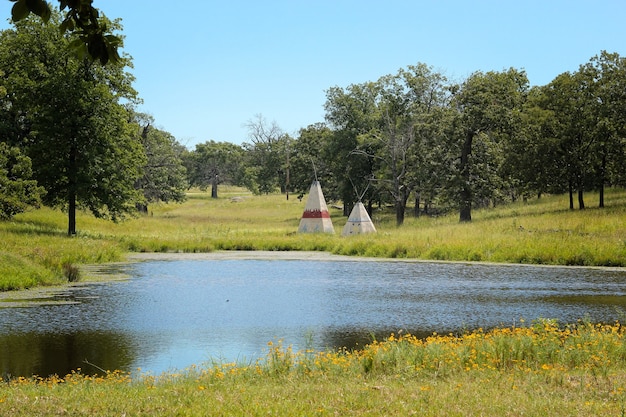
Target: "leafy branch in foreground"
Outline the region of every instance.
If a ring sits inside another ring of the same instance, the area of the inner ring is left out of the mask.
[[[118,48],[121,44],[121,39],[109,33],[109,28],[104,19],[100,19],[100,11],[92,6],[92,0],[59,0],[61,12],[66,10],[64,18],[59,27],[62,33],[69,32],[76,34],[78,38],[70,45],[82,56],[89,55],[92,59],[100,61],[103,66],[110,62],[119,62]],[[40,17],[44,22],[48,22],[53,14],[50,5],[46,0],[12,0],[14,4],[11,12],[13,21],[17,22],[24,19],[31,13]]]

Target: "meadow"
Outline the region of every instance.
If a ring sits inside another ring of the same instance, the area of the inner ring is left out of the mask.
[[[160,204],[151,206],[148,214],[117,223],[96,219],[85,213],[78,214],[78,235],[72,238],[66,236],[66,215],[60,211],[44,208],[19,215],[7,222],[0,222],[0,234],[3,244],[0,254],[0,291],[27,288],[78,279],[80,265],[120,261],[130,252],[208,252],[220,250],[319,251],[344,255],[389,258],[408,258],[444,261],[462,261],[591,266],[626,266],[626,191],[621,189],[608,190],[606,198],[606,207],[602,209],[591,207],[598,195],[587,193],[587,210],[568,210],[567,196],[549,196],[499,207],[474,211],[472,223],[459,223],[457,213],[434,217],[408,217],[402,227],[396,227],[393,210],[388,208],[376,209],[372,216],[379,233],[364,236],[340,237],[341,229],[347,220],[339,209],[330,208],[335,234],[300,234],[296,233],[305,202],[293,197],[288,200],[282,194],[254,196],[239,188],[223,188],[220,199],[211,199],[209,193],[191,192],[184,204]]]
[[[258,361],[242,363],[206,363],[173,373],[150,375],[139,370],[129,373],[112,370],[100,376],[83,375],[80,370],[64,376],[20,378],[6,378],[0,385],[0,415],[9,417],[27,415],[50,416],[73,415],[110,416],[302,415],[539,416],[626,416],[626,352],[625,329],[620,323],[596,324],[583,321],[567,326],[545,318],[515,327],[417,338],[408,334],[395,334],[351,351],[294,351],[279,341],[268,341],[266,356]],[[456,213],[437,217],[407,218],[405,225],[397,229],[391,209],[376,210],[372,215],[378,234],[345,238],[339,235],[346,220],[338,209],[330,208],[336,235],[295,234],[305,202],[279,195],[253,196],[236,188],[222,190],[222,197],[216,200],[201,192],[190,193],[184,205],[152,205],[149,213],[117,224],[96,219],[82,212],[78,218],[79,235],[70,238],[65,235],[66,219],[64,213],[44,208],[16,216],[12,221],[0,223],[3,246],[0,252],[0,289],[7,290],[57,284],[80,278],[84,265],[124,260],[128,252],[203,252],[221,250],[323,251],[346,255],[391,258],[626,267],[626,190],[609,190],[604,209],[569,210],[566,196],[552,196],[474,212],[472,223],[460,224]],[[587,195],[589,206],[596,196]]]

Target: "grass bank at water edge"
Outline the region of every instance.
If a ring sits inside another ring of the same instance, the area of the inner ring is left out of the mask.
[[[623,416],[626,410],[626,348],[624,328],[618,323],[611,325],[596,325],[588,323],[562,327],[549,320],[540,320],[526,327],[503,328],[485,332],[481,330],[461,335],[434,335],[426,339],[418,339],[410,335],[394,335],[354,351],[320,352],[295,352],[277,342],[269,344],[266,359],[251,363],[216,363],[161,375],[133,375],[114,371],[98,377],[75,373],[62,377],[13,379],[0,384],[0,414],[7,417],[30,415],[45,416],[81,415],[98,416],[196,416],[217,415],[240,416],[319,416],[352,415],[386,416],[395,415],[450,416]]]

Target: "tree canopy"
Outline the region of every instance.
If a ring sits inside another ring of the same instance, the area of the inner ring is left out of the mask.
[[[141,169],[141,173],[135,184],[135,188],[142,192],[144,201],[136,204],[140,212],[147,212],[149,204],[161,202],[167,203],[172,202],[183,202],[186,198],[186,191],[189,186],[187,172],[183,160],[186,151],[169,132],[154,127],[154,121],[151,116],[131,111],[132,124],[135,128],[135,136],[142,145],[146,160]]]
[[[243,145],[246,150],[248,169],[245,174],[245,180],[253,191],[263,194],[273,192],[277,187],[283,192],[288,192],[289,184],[289,159],[291,138],[283,132],[276,122],[269,123],[260,113],[246,123],[248,131],[250,142]]]
[[[460,158],[458,162],[458,201],[460,213],[460,221],[471,221],[471,208],[479,188],[483,191],[487,190],[491,193],[499,189],[498,185],[493,183],[480,187],[480,182],[490,183],[492,179],[497,179],[498,161],[487,160],[498,152],[490,149],[500,140],[514,134],[519,126],[519,119],[528,86],[528,81],[524,72],[512,68],[502,72],[477,72],[471,75],[460,85],[454,87],[453,105],[457,112],[456,123]],[[475,157],[477,139],[481,142],[484,155],[481,159]],[[492,195],[482,196],[492,199]]]
[[[39,207],[42,196],[45,192],[43,188],[38,186],[36,181],[32,179],[32,166],[30,158],[22,154],[19,148],[15,147],[11,147],[5,142],[0,142],[0,219],[5,220],[9,219],[15,215],[24,211],[30,207]]]
[[[326,122],[304,127],[294,139],[286,135],[275,122],[270,124],[260,115],[248,123],[251,143],[243,144],[240,163],[244,184],[254,192],[293,191],[304,194],[315,175],[323,183],[325,196],[332,201],[342,202],[346,217],[358,198],[362,198],[371,212],[374,204],[394,207],[397,225],[402,225],[412,195],[415,215],[458,210],[460,222],[471,221],[473,207],[485,207],[544,193],[578,193],[579,208],[584,208],[583,190],[600,190],[600,208],[604,186],[624,186],[626,161],[625,102],[626,66],[622,57],[604,51],[573,73],[561,73],[549,85],[530,87],[525,71],[512,68],[501,71],[477,71],[458,83],[449,81],[444,75],[421,63],[401,69],[395,74],[383,75],[378,80],[329,88],[326,93]],[[191,153],[205,151],[200,147]]]
[[[223,183],[238,184],[242,183],[244,174],[242,162],[244,151],[240,146],[227,142],[221,142],[209,141],[197,145],[194,151],[187,154],[186,159],[186,163],[190,185],[198,187],[203,190],[211,186],[211,198],[218,198],[218,186]]]
[[[146,159],[140,142],[133,138],[128,112],[120,101],[132,102],[137,96],[131,84],[133,79],[125,70],[129,58],[125,58],[114,64],[106,66],[92,65],[90,61],[70,53],[67,47],[72,39],[66,34],[61,34],[55,26],[26,18],[16,24],[16,29],[3,31],[0,35],[0,68],[6,75],[4,103],[6,111],[2,113],[1,134],[11,143],[22,148],[33,164],[33,178],[47,190],[43,200],[44,204],[65,208],[68,212],[68,234],[76,234],[76,210],[78,206],[88,208],[95,216],[116,220],[133,211],[140,194],[134,184]],[[53,14],[50,22],[57,23],[59,18]]]

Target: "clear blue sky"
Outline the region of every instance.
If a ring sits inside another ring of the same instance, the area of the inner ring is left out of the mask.
[[[260,114],[269,122],[275,121],[286,133],[296,136],[299,129],[324,120],[325,91],[331,87],[377,80],[381,76],[395,73],[401,68],[423,62],[459,81],[475,71],[503,70],[512,67],[526,70],[532,85],[545,85],[562,72],[573,71],[603,50],[626,56],[626,0],[523,0],[413,0],[362,1],[342,0],[289,1],[135,0],[94,0],[94,4],[110,18],[121,18],[126,38],[124,50],[134,58],[135,87],[145,102],[139,110],[153,115],[158,127],[170,132],[184,145],[192,149],[199,143],[211,140],[239,143],[250,142],[244,124]],[[12,2],[0,0],[0,13],[8,19]],[[2,19],[0,28],[9,27]]]

